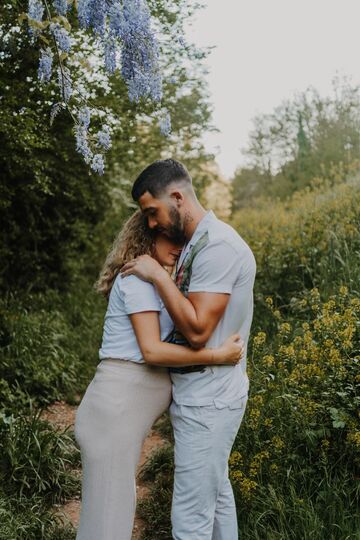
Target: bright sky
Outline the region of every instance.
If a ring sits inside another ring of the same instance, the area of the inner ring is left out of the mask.
[[[206,62],[210,72],[208,76],[209,88],[214,109],[213,118],[214,123],[222,132],[218,134],[205,134],[204,140],[208,150],[213,151],[219,146],[217,160],[224,175],[229,178],[237,166],[246,163],[240,149],[246,145],[254,114],[271,112],[281,101],[312,85],[323,95],[331,93],[331,82],[335,74],[352,76],[352,83],[360,84],[360,0],[205,0],[206,7],[200,10],[187,30],[188,39],[201,46],[216,45]]]

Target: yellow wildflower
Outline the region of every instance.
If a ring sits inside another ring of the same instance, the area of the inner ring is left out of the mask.
[[[348,288],[346,286],[342,286],[339,288],[339,292],[341,296],[346,296],[348,293]]]
[[[254,346],[254,347],[258,347],[264,344],[266,340],[266,336],[265,332],[259,332],[254,338],[253,342]]]
[[[285,447],[285,444],[283,440],[280,436],[276,435],[272,437],[271,441],[271,445],[277,452],[281,450]]]
[[[274,356],[270,355],[265,355],[262,360],[264,365],[268,367],[270,367],[274,365]]]
[[[321,446],[324,451],[327,451],[329,448],[330,447],[330,443],[328,439],[323,439],[321,442]]]
[[[309,330],[310,326],[309,327],[309,323],[305,322],[303,324],[302,322],[302,327],[304,331]]]
[[[347,441],[353,443],[354,443],[354,445],[360,449],[360,431],[356,431],[352,433],[348,433],[347,437]]]
[[[235,451],[233,452],[232,452],[229,458],[229,463],[230,467],[236,466],[240,466],[243,464],[243,460],[242,456],[239,451]]]
[[[280,325],[279,330],[280,334],[289,334],[291,330],[291,325],[287,322],[285,322]]]

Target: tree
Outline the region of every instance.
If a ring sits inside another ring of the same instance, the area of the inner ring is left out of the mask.
[[[164,29],[162,45],[164,64],[163,104],[172,114],[172,133],[168,139],[161,136],[157,118],[153,117],[154,106],[149,100],[140,106],[129,99],[126,83],[116,75],[108,75],[100,63],[91,72],[101,83],[92,94],[93,105],[115,125],[111,146],[107,155],[108,165],[104,177],[89,173],[87,166],[75,150],[72,119],[66,114],[58,114],[50,126],[49,111],[56,92],[56,80],[41,88],[37,84],[38,53],[29,43],[29,36],[20,30],[17,24],[17,14],[25,7],[23,2],[13,0],[1,8],[2,61],[0,67],[0,92],[2,96],[2,106],[0,112],[0,166],[3,173],[0,182],[0,253],[3,264],[0,273],[0,288],[43,289],[49,287],[65,287],[77,269],[84,264],[93,274],[98,268],[100,260],[127,213],[132,209],[132,202],[129,198],[130,185],[139,171],[156,158],[172,155],[184,161],[193,174],[196,186],[200,188],[206,184],[207,179],[199,164],[212,158],[207,155],[200,140],[201,132],[210,127],[210,115],[205,84],[201,79],[201,61],[203,53],[173,41],[167,34],[167,25],[182,23],[191,11],[184,2],[178,3],[176,11],[164,2],[157,2],[155,12]],[[85,62],[73,69],[74,80],[86,86],[88,74]],[[84,37],[84,42],[77,45],[86,51],[86,59],[96,58],[95,42]],[[95,129],[97,120],[93,118]]]
[[[312,87],[276,107],[273,113],[257,116],[254,120],[254,126],[249,138],[249,143],[245,151],[248,165],[236,173],[234,180],[234,208],[239,208],[240,200],[253,199],[263,194],[283,198],[309,185],[315,177],[327,177],[331,179],[334,169],[340,168],[345,175],[360,158],[360,87],[352,85],[348,79],[334,78],[332,95],[324,98]]]

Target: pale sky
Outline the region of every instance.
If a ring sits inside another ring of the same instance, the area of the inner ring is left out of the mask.
[[[251,125],[251,120],[255,114],[271,112],[284,99],[288,98],[311,85],[317,88],[322,95],[330,94],[332,80],[336,74],[351,76],[353,83],[360,84],[360,0],[205,0],[206,5],[192,20],[192,25],[187,27],[187,38],[200,46],[216,45],[216,47],[206,61],[210,71],[208,78],[209,88],[214,109],[213,122],[222,132],[218,134],[206,134],[203,139],[208,150],[220,149],[217,159],[224,176],[229,178],[237,166],[246,163],[241,150],[246,144]]]

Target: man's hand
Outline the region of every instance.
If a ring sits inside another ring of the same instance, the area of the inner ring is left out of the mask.
[[[120,271],[122,277],[130,275],[135,275],[141,279],[152,283],[158,278],[166,271],[155,259],[148,255],[142,255],[125,264]]]

